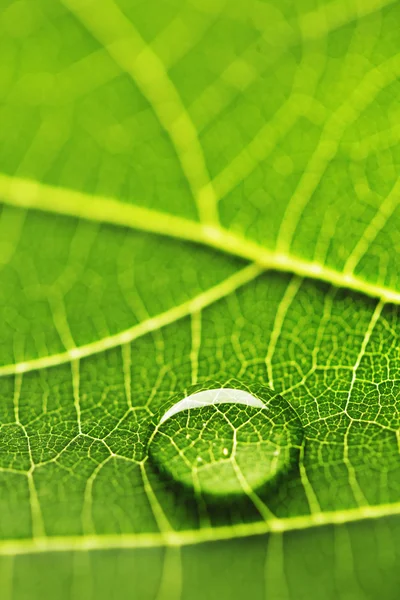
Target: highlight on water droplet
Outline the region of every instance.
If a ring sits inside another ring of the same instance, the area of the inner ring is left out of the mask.
[[[172,398],[170,407],[161,415],[149,445],[150,454],[160,471],[176,482],[199,493],[218,497],[245,494],[250,490],[254,491],[275,481],[279,475],[286,473],[297,458],[303,435],[302,427],[298,416],[282,396],[278,395],[269,387],[256,383],[245,384],[236,380],[231,380],[224,384],[213,381],[191,387],[184,396],[177,394]]]

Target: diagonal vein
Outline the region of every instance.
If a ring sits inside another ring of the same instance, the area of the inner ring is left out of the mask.
[[[126,17],[112,0],[102,0],[100,11],[94,0],[82,3],[75,0],[61,0],[64,4],[79,20],[86,28],[104,47],[114,61],[122,71],[128,74],[150,103],[160,123],[169,136],[175,149],[182,168],[196,202],[201,222],[214,223],[218,222],[215,192],[209,177],[202,149],[198,137],[197,131],[186,109],[176,88],[170,78],[163,63],[151,46],[146,43],[131,21]]]
[[[345,131],[363,112],[376,98],[380,92],[400,77],[400,52],[369,70],[359,84],[340,106],[334,111],[326,122],[319,142],[295,191],[286,207],[278,236],[277,246],[284,252],[289,251],[302,215],[320,183],[325,172],[336,154]]]
[[[74,364],[78,360],[130,342],[146,334],[157,330],[204,308],[232,293],[241,286],[251,281],[264,270],[260,265],[252,264],[238,271],[228,278],[191,299],[158,315],[151,317],[132,327],[116,334],[101,339],[63,352],[14,364],[5,365],[0,367],[0,376],[26,372],[72,362]]]
[[[121,202],[113,198],[89,195],[81,192],[48,185],[35,181],[0,174],[0,200],[6,204],[13,206],[31,209],[125,227],[175,238],[201,244],[255,263],[264,269],[276,270],[327,283],[336,287],[348,289],[370,297],[378,298],[385,302],[400,304],[400,292],[383,285],[371,283],[351,273],[345,273],[314,261],[308,261],[291,254],[269,250],[252,241],[232,233],[221,227],[212,227],[159,211]]]

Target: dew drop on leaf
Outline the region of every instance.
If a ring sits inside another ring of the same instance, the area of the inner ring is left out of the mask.
[[[275,481],[279,475],[287,473],[297,458],[303,435],[301,424],[295,412],[284,398],[269,388],[258,383],[245,384],[231,380],[224,386],[217,382],[209,382],[200,386],[192,386],[184,396],[178,394],[171,399],[170,406],[161,416],[150,442],[150,454],[160,471],[176,482],[199,493],[216,496],[225,496],[245,494]]]

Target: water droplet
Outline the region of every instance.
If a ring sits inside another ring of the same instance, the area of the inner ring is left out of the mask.
[[[243,494],[250,489],[254,491],[276,480],[279,475],[288,471],[297,456],[303,434],[301,424],[295,412],[284,399],[269,388],[257,383],[246,384],[230,380],[224,388],[217,381],[190,388],[186,397],[182,398],[179,394],[172,398],[171,406],[161,417],[150,442],[150,454],[161,471],[171,477],[174,481],[208,495],[219,496]]]

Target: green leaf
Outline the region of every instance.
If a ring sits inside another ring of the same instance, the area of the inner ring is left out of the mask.
[[[3,0],[0,9],[0,315],[0,573],[3,598],[124,598],[169,600],[226,599],[394,599],[398,596],[400,531],[399,389],[400,369],[399,181],[400,3],[396,0],[188,0],[133,2],[126,0]],[[228,388],[232,378],[248,386],[270,386],[298,416],[304,433],[294,468],[266,489],[243,488],[243,497],[234,502],[218,502],[174,483],[153,462],[148,447],[161,416],[191,389],[213,380]]]

